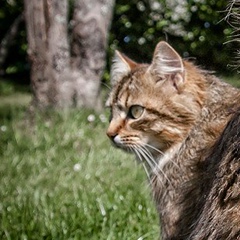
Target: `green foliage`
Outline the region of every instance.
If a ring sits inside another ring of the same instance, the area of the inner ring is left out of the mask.
[[[6,74],[12,74],[29,71],[29,67],[27,63],[27,58],[26,56],[27,44],[25,27],[24,23],[20,23],[19,30],[16,39],[15,38],[9,50],[9,52],[6,61],[4,64],[3,69],[5,70]],[[0,42],[7,32],[9,31],[10,27],[14,21],[23,11],[23,1],[11,0],[7,0],[9,1],[0,1],[0,34],[1,32],[0,38]]]
[[[129,56],[138,61],[143,62],[150,62],[153,50],[158,41],[163,40],[168,40],[182,56],[186,58],[196,58],[196,62],[204,66],[208,69],[210,68],[221,71],[227,71],[228,63],[234,60],[233,47],[231,44],[223,45],[229,38],[231,30],[226,21],[222,21],[226,14],[224,11],[227,7],[227,2],[224,0],[215,1],[211,0],[205,0],[201,1],[195,0],[187,1],[177,0],[150,0],[152,1],[144,0],[140,1],[136,0],[131,1],[123,0],[117,0],[116,9],[112,26],[110,43],[111,49],[118,48]]]
[[[20,99],[17,104],[0,104],[0,179],[1,183],[0,188],[0,239],[7,239],[96,239],[100,240],[113,239],[157,239],[159,234],[158,222],[155,209],[151,199],[145,174],[141,167],[137,165],[132,156],[110,147],[110,143],[105,134],[106,125],[105,120],[105,114],[98,114],[88,111],[72,111],[65,113],[61,113],[49,111],[44,114],[40,113],[33,116],[27,114],[25,107],[19,105]],[[8,114],[1,112],[9,109]]]
[[[14,92],[14,85],[8,82],[4,82],[4,81],[0,79],[0,91],[1,95],[6,95],[13,94]]]
[[[224,80],[230,84],[238,88],[240,88],[240,80],[239,75],[236,75],[232,76],[224,76]]]
[[[0,78],[0,96],[6,96],[11,95],[16,93],[29,92],[30,92],[29,86],[25,85],[22,85],[17,83],[13,80],[8,80]]]
[[[206,69],[213,69],[225,73],[229,71],[228,67],[234,60],[235,45],[231,43],[223,44],[229,40],[232,30],[228,24],[222,19],[227,16],[225,10],[229,1],[223,0],[192,0],[188,1],[176,0],[117,0],[114,12],[114,16],[110,33],[108,56],[111,60],[113,50],[117,48],[134,59],[140,62],[150,62],[154,48],[158,41],[163,40],[169,41],[184,58],[195,58],[197,64],[203,65]],[[26,40],[26,31],[22,23],[18,36],[10,50],[10,52],[4,67],[6,73],[11,74],[29,70],[26,54],[27,45]],[[1,23],[0,28],[2,38],[16,17],[23,11],[23,5],[22,1],[10,0],[12,1],[1,1],[0,6],[0,19]],[[73,0],[69,0],[70,11],[69,20],[73,11]],[[108,72],[110,63],[108,61],[108,68],[104,76],[105,80],[109,78]]]

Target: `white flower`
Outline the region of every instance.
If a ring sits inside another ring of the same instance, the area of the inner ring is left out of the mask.
[[[81,168],[81,164],[77,163],[76,163],[73,168],[73,169],[75,172],[79,172],[80,171],[82,167]]]
[[[94,122],[96,118],[95,115],[91,114],[87,117],[88,122]]]
[[[100,114],[99,117],[102,123],[108,122],[107,121],[107,119],[105,115],[104,114]]]
[[[2,132],[6,132],[7,128],[5,125],[2,125],[0,128]]]

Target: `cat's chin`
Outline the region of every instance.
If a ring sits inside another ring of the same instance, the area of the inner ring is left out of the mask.
[[[133,152],[130,147],[127,146],[123,144],[119,136],[118,135],[112,139],[112,145],[116,148],[120,149],[128,153],[133,153]]]
[[[123,150],[125,152],[130,153],[134,153],[134,151],[130,148],[124,145],[120,144],[112,143],[112,145],[116,148]]]

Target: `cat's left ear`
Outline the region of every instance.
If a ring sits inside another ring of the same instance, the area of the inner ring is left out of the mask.
[[[133,69],[137,66],[137,63],[132,60],[123,54],[116,50],[115,53],[112,64],[110,74],[111,80],[111,84],[113,85],[124,77],[128,75],[131,71]]]
[[[167,79],[171,79],[172,83],[177,89],[181,86],[184,81],[184,67],[182,58],[179,55],[169,44],[163,41],[162,41],[160,42],[159,42],[155,49],[153,58],[152,62],[150,66],[150,70],[153,74],[154,75],[161,78],[163,76],[167,76]]]

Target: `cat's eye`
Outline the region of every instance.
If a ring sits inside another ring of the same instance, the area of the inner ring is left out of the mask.
[[[131,106],[128,113],[128,117],[135,119],[137,119],[141,117],[144,111],[144,108],[142,106],[138,105],[134,105],[132,106]]]

